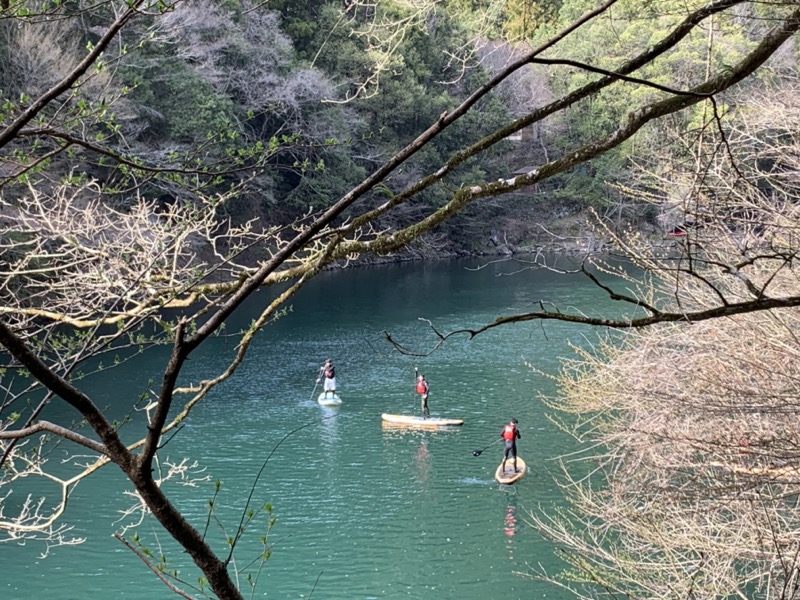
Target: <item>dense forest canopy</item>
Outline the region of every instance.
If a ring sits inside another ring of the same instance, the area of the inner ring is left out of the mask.
[[[337,3],[279,3],[258,11],[239,2],[202,1],[172,5],[163,15],[142,17],[123,30],[115,43],[118,56],[99,65],[69,99],[39,116],[39,126],[64,128],[55,140],[29,132],[4,164],[5,175],[17,175],[9,184],[42,177],[55,181],[79,178],[100,182],[113,204],[131,203],[133,190],[157,202],[193,201],[194,192],[232,195],[225,210],[239,222],[258,217],[271,224],[289,222],[311,208],[326,207],[380,165],[400,145],[407,144],[441,114],[452,109],[488,75],[474,58],[461,58],[463,41],[471,35],[457,17],[431,4],[410,15],[410,5],[387,3],[373,7],[354,5],[342,15]],[[7,50],[2,75],[7,119],[29,99],[42,93],[76,64],[84,48],[95,43],[105,5],[74,20],[36,18],[4,20]],[[401,189],[432,164],[440,162],[466,141],[475,142],[508,119],[508,102],[487,96],[480,109],[427,146],[386,184]],[[496,152],[459,168],[448,180],[451,187],[507,173]],[[446,193],[431,188],[421,199],[431,205],[442,204]],[[83,139],[68,149],[61,149],[76,137],[78,128]],[[42,54],[51,56],[41,67],[37,63]],[[77,160],[83,173],[73,172]]]
[[[573,415],[573,433],[600,449],[592,478],[565,482],[575,510],[560,516],[537,515],[538,528],[558,542],[572,568],[559,582],[585,597],[797,597],[798,589],[796,373],[798,145],[797,46],[800,10],[796,2],[729,0],[576,0],[324,2],[0,0],[0,342],[5,350],[0,407],[0,496],[17,492],[25,478],[46,468],[37,445],[51,439],[92,454],[95,464],[74,463],[74,475],[55,477],[57,509],[25,504],[18,514],[0,513],[0,530],[8,537],[65,542],[59,518],[71,487],[112,462],[128,478],[146,512],[186,550],[217,598],[241,598],[229,562],[247,528],[241,526],[226,558],[178,511],[151,472],[164,434],[172,434],[209,392],[235,374],[254,336],[284,309],[294,293],[324,268],[376,257],[481,250],[486,239],[506,235],[521,243],[557,224],[587,242],[586,262],[612,271],[595,252],[597,240],[643,269],[645,277],[611,288],[594,279],[598,289],[631,308],[625,319],[591,318],[557,306],[498,319],[466,334],[529,320],[559,319],[620,329],[624,335],[567,365],[555,407]],[[130,408],[147,410],[148,423],[130,446],[82,385],[83,368],[93,359],[112,368],[122,352],[143,352],[157,343],[172,349],[156,390],[131,391]],[[178,386],[182,366],[257,289],[278,283],[287,286],[237,338],[222,369],[194,385]],[[84,427],[39,418],[47,402],[65,402],[80,414]],[[594,229],[558,218],[593,213]],[[181,316],[166,320],[166,308],[182,308]],[[183,582],[163,576],[173,591]]]
[[[99,181],[114,205],[131,203],[135,193],[157,203],[196,202],[192,190],[231,195],[224,213],[240,223],[256,217],[270,224],[285,224],[310,209],[326,207],[385,161],[399,145],[406,144],[444,113],[452,110],[481,83],[589,8],[584,2],[383,3],[342,7],[332,2],[275,2],[257,10],[242,3],[202,0],[168,7],[163,15],[141,15],[116,38],[114,59],[106,52],[89,77],[63,101],[38,117],[46,136],[27,131],[4,161],[2,174],[10,177],[4,189],[35,179]],[[581,34],[556,45],[557,59],[540,58],[518,71],[384,181],[396,192],[456,151],[530,111],[597,78],[599,69],[613,70],[628,53],[652,45],[684,17],[684,3],[615,6],[613,14],[585,25]],[[491,230],[502,229],[522,245],[536,229],[535,222],[593,207],[607,213],[631,202],[607,183],[625,179],[631,160],[662,137],[658,125],[582,167],[551,179],[546,188],[528,188],[512,212],[487,201],[471,209],[454,225],[441,225],[451,249],[484,250]],[[665,92],[634,83],[617,85],[576,101],[565,112],[543,120],[453,169],[445,180],[420,192],[422,206],[442,206],[449,188],[508,176],[518,169],[530,168],[612,131],[633,102],[647,103]],[[82,9],[76,3],[74,19],[49,19],[22,5],[4,19],[3,97],[6,118],[62,78],[97,40],[108,6]],[[691,88],[713,70],[740,59],[770,26],[769,13],[779,5],[738,3],[731,11],[716,13],[707,27],[693,29],[678,47],[659,55],[637,72],[637,77],[675,89]],[[410,215],[385,216],[387,228],[407,225],[416,213],[409,205]],[[625,216],[631,221],[646,216],[640,204]],[[474,248],[460,233],[465,228],[483,245]],[[787,56],[784,65],[791,70],[794,57]],[[494,227],[481,227],[490,218]]]

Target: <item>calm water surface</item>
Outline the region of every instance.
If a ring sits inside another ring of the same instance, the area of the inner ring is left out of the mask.
[[[456,336],[429,357],[413,358],[399,354],[382,338],[385,333],[419,351],[432,350],[437,340],[424,318],[440,331],[477,326],[513,311],[535,310],[538,299],[551,300],[594,314],[611,305],[582,279],[540,271],[521,271],[516,263],[497,263],[476,271],[477,262],[457,262],[405,265],[322,274],[294,299],[291,312],[267,329],[257,341],[234,379],[215,390],[162,452],[163,461],[193,457],[213,480],[192,486],[165,485],[165,490],[199,529],[204,529],[216,479],[220,481],[217,521],[211,520],[207,536],[224,553],[226,535],[234,535],[250,491],[255,508],[271,502],[277,522],[269,535],[273,554],[258,574],[254,598],[523,600],[568,598],[564,592],[530,577],[543,568],[554,574],[560,567],[551,548],[525,521],[530,510],[555,508],[561,501],[550,472],[557,470],[552,458],[571,449],[570,441],[547,420],[539,396],[555,394],[551,382],[527,366],[556,373],[559,357],[572,356],[567,343],[583,344],[592,331],[565,323],[526,324],[490,331],[471,340]],[[110,536],[120,528],[120,511],[130,504],[124,479],[110,467],[77,487],[64,519],[86,543],[53,549],[45,560],[41,544],[0,544],[0,598],[5,600],[54,599],[155,599],[174,597],[133,554]],[[165,354],[159,350],[122,367],[90,386],[94,399],[118,414],[162,372]],[[425,373],[431,385],[431,416],[464,418],[464,427],[440,431],[407,431],[382,427],[382,412],[413,414],[419,411],[413,388],[415,366]],[[476,458],[473,453],[498,439],[502,425],[511,417],[519,418],[522,437],[518,448],[532,470],[516,486],[502,487],[492,480],[502,454],[498,443]],[[198,574],[158,527],[146,519],[137,531],[154,553],[163,552],[186,580],[196,584]],[[185,381],[196,381],[221,366],[234,345],[232,340],[216,339],[190,361]],[[326,357],[335,359],[342,407],[325,409],[316,403],[315,375]],[[235,550],[233,564],[243,569],[259,554],[264,518]],[[269,297],[261,291],[229,330],[244,327]],[[55,408],[49,417],[63,421],[75,415]]]

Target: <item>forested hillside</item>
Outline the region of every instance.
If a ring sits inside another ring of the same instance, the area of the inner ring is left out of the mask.
[[[52,141],[24,139],[2,161],[6,194],[25,181],[97,181],[112,206],[127,206],[137,194],[159,203],[192,202],[197,188],[208,194],[231,194],[223,211],[238,224],[257,217],[263,226],[284,225],[306,212],[326,208],[444,113],[454,108],[489,75],[476,54],[480,41],[457,11],[431,5],[415,11],[405,5],[353,6],[342,14],[340,2],[273,3],[257,10],[243,3],[200,0],[171,6],[161,18],[141,18],[115,41],[114,52],[58,110],[40,119],[41,127],[63,126],[63,135]],[[6,121],[29,100],[44,92],[77,63],[83,50],[96,42],[99,24],[111,17],[104,6],[81,13],[75,20],[31,18],[5,21],[1,78]],[[501,94],[482,99],[479,109],[439,137],[384,182],[388,189],[401,189],[464,144],[473,142],[509,121],[510,98]],[[510,144],[461,166],[446,179],[448,187],[508,175],[509,165],[522,164]],[[446,195],[434,188],[419,196],[423,205],[441,206]],[[380,224],[390,228],[411,222],[401,214]],[[63,136],[82,137],[67,152],[58,149],[72,139]],[[378,203],[386,196],[378,192],[369,202]]]
[[[326,2],[273,2],[258,8],[236,1],[198,0],[169,7],[163,16],[143,17],[124,30],[86,81],[49,114],[40,115],[37,128],[59,130],[55,137],[28,134],[1,158],[0,173],[7,198],[30,181],[97,181],[111,207],[129,206],[137,195],[160,204],[196,201],[195,192],[227,196],[222,213],[240,224],[258,218],[262,226],[285,225],[306,212],[326,208],[471,93],[483,82],[586,10],[586,2],[438,3],[385,2],[375,6]],[[489,250],[489,237],[507,237],[516,245],[542,238],[541,220],[561,234],[574,235],[589,206],[620,224],[629,221],[645,227],[642,217],[653,219],[658,210],[631,199],[617,184],[629,184],[636,165],[658,160],[671,129],[702,122],[702,114],[682,114],[680,122],[658,123],[607,154],[539,185],[515,191],[502,205],[489,200],[477,203],[418,242],[430,252]],[[646,48],[679,19],[668,3],[658,3],[649,19],[620,10],[611,19],[597,19],[567,44],[559,45],[558,60],[539,59],[516,73],[382,182],[385,188],[366,195],[361,202],[375,206],[463,148],[563,94],[586,84],[632,49]],[[438,185],[428,187],[400,211],[375,221],[378,228],[399,228],[447,201],[449,190],[481,181],[514,176],[614,130],[632,98],[644,102],[660,93],[656,86],[631,91],[622,86],[572,103],[566,111],[525,128],[455,168]],[[97,40],[102,24],[112,16],[105,5],[89,10],[75,7],[75,20],[37,18],[32,10],[4,20],[0,70],[5,122],[65,75]],[[637,73],[637,77],[686,87],[696,83],[711,69],[737,61],[769,25],[750,5],[692,34],[681,45]],[[793,50],[786,50],[775,67],[791,70],[795,66]],[[781,77],[768,76],[769,85],[786,85]],[[746,84],[762,89],[767,77]],[[575,221],[558,222],[569,215],[580,215]]]
[[[186,584],[220,598],[242,599],[271,553],[232,560],[258,511],[245,507],[234,535],[216,540],[205,525],[187,519],[162,486],[176,472],[157,473],[161,449],[195,415],[194,407],[235,375],[256,335],[287,311],[293,295],[325,268],[358,262],[569,239],[583,251],[577,271],[622,309],[612,315],[585,314],[555,298],[541,298],[531,311],[448,333],[431,326],[439,345],[516,323],[565,321],[620,333],[564,363],[560,395],[547,399],[587,450],[585,464],[573,473],[575,456],[564,462],[569,511],[529,514],[539,531],[554,540],[569,568],[550,576],[582,598],[756,598],[788,600],[800,596],[798,345],[800,192],[800,104],[797,91],[799,2],[738,0],[397,0],[337,3],[316,1],[0,0],[0,347],[0,540],[68,544],[60,521],[71,489],[104,466],[114,466],[135,491],[134,513],[151,527],[151,547],[165,531],[197,567],[188,584],[150,554],[139,532],[118,536],[173,591]],[[83,369],[107,370],[160,344],[170,352],[146,389],[121,390],[115,403],[146,415],[138,424],[110,418],[104,399],[93,398]],[[226,343],[197,381],[185,382],[183,370],[212,337],[225,334]],[[48,502],[5,502],[34,478],[56,488]],[[227,331],[232,317],[264,288],[255,317],[239,331]],[[40,448],[56,440],[68,448],[69,458],[52,473]],[[42,416],[50,403],[64,404],[77,419],[56,423]],[[412,353],[387,332],[389,351]],[[545,254],[525,265],[553,269]],[[617,276],[611,285],[597,273]]]

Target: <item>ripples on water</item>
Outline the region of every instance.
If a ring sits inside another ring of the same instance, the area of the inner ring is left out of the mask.
[[[557,590],[521,575],[540,563],[556,569],[551,549],[525,522],[527,511],[559,502],[557,490],[549,478],[550,459],[569,448],[569,441],[547,423],[537,394],[553,394],[551,383],[525,367],[525,360],[545,369],[555,368],[569,341],[580,342],[585,332],[564,325],[522,326],[489,332],[471,341],[456,337],[431,356],[412,359],[394,352],[382,339],[384,330],[415,347],[430,349],[437,340],[419,317],[432,319],[441,330],[491,321],[513,301],[523,306],[540,297],[549,298],[548,280],[530,274],[497,279],[487,272],[468,273],[459,265],[357,271],[321,278],[296,298],[294,310],[258,339],[238,374],[203,402],[163,454],[195,457],[213,478],[222,482],[217,511],[227,530],[212,524],[208,535],[220,549],[240,518],[243,504],[253,488],[254,506],[271,503],[278,522],[270,534],[273,553],[262,572],[256,597],[326,599],[416,598],[469,600],[567,598]],[[91,540],[80,547],[57,549],[49,560],[39,562],[30,548],[0,547],[5,580],[0,585],[3,600],[27,600],[31,598],[103,600],[170,597],[166,589],[147,573],[139,561],[110,537],[123,500],[121,478],[110,470],[78,487],[67,518]],[[413,387],[415,365],[425,372],[431,384],[431,415],[466,419],[463,427],[426,431],[382,428],[381,413],[415,414],[420,408]],[[492,477],[503,452],[497,443],[475,458],[473,451],[494,442],[511,415],[521,420],[520,452],[531,471],[515,486],[499,486]],[[212,482],[196,488],[169,487],[168,492],[199,528],[205,526]],[[327,356],[335,359],[342,407],[328,408],[317,405],[316,369]],[[215,340],[191,361],[187,379],[197,381],[233,347],[229,341]],[[236,560],[240,567],[260,552],[257,538],[260,529],[237,549]],[[124,376],[144,380],[162,367],[156,355],[151,365],[138,365]],[[570,304],[596,303],[584,288],[574,288]],[[119,384],[114,378],[97,384],[97,394],[115,395]],[[186,562],[180,550],[171,551],[176,563]],[[168,548],[167,534],[158,533],[158,540]],[[153,540],[150,525],[141,532]]]

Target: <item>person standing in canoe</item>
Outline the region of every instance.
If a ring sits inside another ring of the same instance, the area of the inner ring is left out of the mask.
[[[429,385],[424,374],[420,374],[415,368],[416,380],[416,388],[415,386],[416,393],[420,394],[421,400],[422,417],[426,419],[429,415],[428,401],[429,395]]]
[[[332,360],[327,358],[323,365],[320,367],[320,371],[317,383],[324,379],[324,384],[323,389],[327,399],[329,391],[332,397],[336,395],[336,389],[335,368]]]
[[[504,441],[505,445],[504,452],[504,456],[502,464],[502,471],[506,471],[506,462],[511,454],[513,455],[514,465],[514,472],[517,472],[517,453],[516,440],[521,438],[520,432],[517,426],[518,422],[517,418],[512,418],[510,422],[506,425],[504,427],[501,433],[501,437]]]

